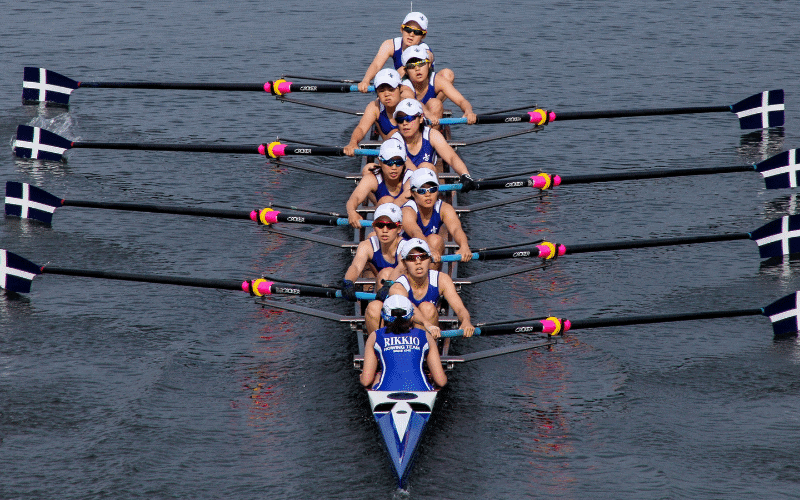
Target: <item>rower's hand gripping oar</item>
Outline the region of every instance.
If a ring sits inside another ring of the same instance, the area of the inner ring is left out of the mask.
[[[666,246],[683,245],[749,239],[756,242],[762,259],[792,254],[800,252],[800,214],[784,217],[772,221],[751,232],[719,234],[626,241],[607,242],[587,244],[566,245],[544,242],[530,248],[508,248],[473,252],[472,260],[492,260],[510,258],[535,258],[552,259],[563,255]],[[461,261],[461,255],[457,254],[441,255],[442,262]]]
[[[183,82],[148,82],[136,81],[122,82],[104,81],[85,82],[77,81],[53,71],[36,67],[24,67],[22,100],[24,104],[34,104],[43,103],[61,106],[68,106],[71,93],[78,88],[107,88],[130,89],[233,91],[265,92],[276,96],[280,96],[293,92],[334,93],[343,93],[358,92],[358,86],[353,84],[331,83],[294,83],[281,79],[264,83],[205,83]],[[368,91],[373,92],[375,87],[370,86]]]
[[[128,281],[230,290],[241,290],[254,296],[279,295],[305,296],[329,298],[343,298],[342,290],[334,287],[325,287],[276,282],[263,278],[242,281],[234,280],[208,279],[125,273],[109,271],[66,268],[51,266],[40,266],[18,255],[0,248],[0,287],[18,293],[29,293],[33,277],[42,274],[55,274],[82,277]],[[364,300],[374,300],[375,293],[355,292],[356,298]]]
[[[177,207],[158,205],[61,199],[42,189],[26,183],[7,181],[6,186],[5,209],[6,215],[36,220],[51,226],[54,211],[58,208],[64,206],[156,213],[234,219],[248,219],[264,225],[280,223],[292,223],[335,226],[349,226],[349,219],[341,217],[296,213],[283,213],[268,207],[251,211],[185,207]],[[372,220],[361,220],[361,227],[371,227]]]
[[[65,152],[72,148],[154,151],[195,152],[239,154],[258,154],[275,158],[290,155],[332,156],[345,156],[342,147],[323,147],[289,146],[276,142],[254,145],[197,144],[151,143],[112,143],[71,141],[57,134],[42,128],[19,124],[13,146],[16,157],[57,161],[61,161]],[[361,156],[379,156],[379,150],[367,149],[356,149],[355,154]]]
[[[534,188],[542,190],[552,189],[556,186],[649,179],[755,171],[762,175],[767,189],[793,188],[798,187],[798,173],[800,169],[798,149],[793,149],[775,155],[763,161],[749,165],[672,169],[658,169],[600,174],[568,175],[564,176],[542,172],[523,178],[482,179],[474,180],[472,190]],[[439,186],[439,191],[463,191],[463,185],[459,183],[443,184]]]
[[[510,321],[505,324],[495,324],[475,327],[474,335],[481,336],[522,333],[544,333],[548,335],[562,335],[568,331],[574,330],[672,322],[705,320],[710,319],[762,315],[770,319],[775,337],[794,336],[800,331],[800,319],[798,315],[800,308],[800,292],[794,292],[762,308],[681,313],[661,315],[649,315],[609,318],[592,318],[580,320],[559,319],[554,317],[538,320],[528,323]],[[442,337],[456,337],[464,335],[462,330],[446,330],[441,332]],[[520,320],[526,322],[531,320]]]
[[[736,114],[739,119],[741,129],[756,129],[784,126],[784,94],[782,89],[776,89],[755,94],[732,105],[714,106],[619,110],[568,112],[559,113],[538,109],[524,113],[512,114],[484,114],[478,115],[475,124],[486,124],[527,122],[539,125],[545,125],[557,120],[561,121],[645,116],[674,115],[719,112],[731,112]],[[450,125],[467,123],[467,118],[444,118],[439,120],[440,125]]]

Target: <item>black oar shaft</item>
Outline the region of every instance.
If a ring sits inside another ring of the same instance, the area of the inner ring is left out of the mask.
[[[705,235],[689,237],[664,238],[634,241],[624,241],[569,245],[566,246],[566,254],[573,254],[608,251],[665,246],[681,245],[750,239],[749,233],[727,233],[729,234],[709,235]]]
[[[660,178],[726,173],[755,171],[754,165],[736,165],[738,166],[706,167],[691,169],[672,169],[624,172],[603,174],[582,175],[568,176],[560,176],[560,185],[589,183]]]
[[[72,142],[72,148],[102,149],[125,150],[175,151],[192,152],[225,153],[252,154],[260,154],[258,145],[232,145],[198,144],[193,145],[187,144],[143,143],[113,143],[91,142]]]
[[[62,206],[71,206],[89,208],[105,209],[129,211],[174,214],[179,215],[202,216],[232,219],[245,219],[250,220],[250,211],[218,209],[210,209],[183,207],[174,207],[157,205],[129,203],[107,202],[100,202],[80,200],[62,200]]]
[[[759,308],[746,309],[684,313],[669,314],[661,315],[647,315],[613,318],[604,318],[576,320],[571,321],[570,330],[609,327],[657,323],[687,321],[733,317],[759,315],[763,314],[763,309]]]
[[[174,277],[126,273],[97,270],[89,270],[46,266],[42,268],[42,273],[94,278],[164,284],[209,288],[232,290],[242,290],[242,281],[205,279],[182,277]]]
[[[117,88],[142,89],[193,90],[226,91],[265,91],[264,84],[238,83],[203,83],[181,82],[78,82],[78,87],[95,88]]]
[[[622,110],[589,111],[573,112],[556,112],[556,121],[612,118],[646,116],[671,115],[704,113],[719,112],[727,112],[731,111],[731,106],[714,106],[692,107],[668,108]]]
[[[500,189],[520,187],[531,187],[533,184],[530,178],[525,178],[521,179],[491,180],[481,180],[475,181],[475,190]]]

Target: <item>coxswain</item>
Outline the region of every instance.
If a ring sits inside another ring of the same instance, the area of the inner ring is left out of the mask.
[[[394,295],[387,298],[381,309],[381,316],[386,326],[372,332],[368,337],[365,344],[363,368],[360,378],[362,385],[368,389],[384,391],[428,391],[436,389],[429,381],[423,369],[423,360],[427,363],[431,379],[435,386],[442,387],[447,383],[447,378],[441,363],[438,347],[431,333],[413,327],[414,306],[404,295]]]
[[[436,262],[444,252],[445,244],[444,235],[448,232],[459,246],[456,253],[461,254],[461,262],[468,262],[472,257],[472,252],[469,247],[467,236],[463,230],[460,220],[452,205],[438,198],[439,183],[436,174],[428,168],[421,168],[414,171],[411,176],[410,185],[411,198],[402,206],[403,216],[403,238],[407,240],[414,238],[419,238],[425,240],[430,248]],[[438,262],[433,267],[440,268],[442,263]]]
[[[375,292],[379,291],[383,280],[391,281],[397,278],[406,268],[398,267],[401,263],[399,244],[404,241],[400,236],[402,225],[402,211],[395,203],[385,203],[375,208],[373,224],[374,235],[359,243],[354,258],[343,279],[343,297],[352,302],[356,301],[354,281],[359,278],[364,270],[368,269],[376,279]],[[388,292],[388,286],[380,293],[384,298]]]
[[[433,70],[426,50],[420,46],[411,46],[402,52],[402,61],[406,71],[406,78],[403,82],[403,97],[413,97],[423,104],[426,117],[431,121],[432,125],[437,126],[443,114],[443,102],[448,98],[463,111],[463,117],[467,118],[467,124],[474,124],[478,117],[473,111],[471,103],[454,87],[452,81],[442,77]]]
[[[377,205],[393,203],[400,207],[410,198],[410,178],[412,171],[407,168],[407,159],[405,146],[400,139],[391,138],[381,143],[380,152],[375,163],[367,164],[363,171],[362,178],[346,203],[346,208],[350,225],[356,229],[360,228],[362,218],[356,209],[369,198]]]
[[[417,100],[409,98],[401,101],[394,112],[394,118],[398,125],[399,135],[405,143],[408,158],[415,167],[435,170],[439,158],[450,165],[453,170],[461,176],[460,181],[463,185],[462,192],[467,192],[474,188],[474,182],[465,164],[439,131],[425,125],[423,119],[423,111],[422,104]],[[392,137],[398,137],[397,133]]]
[[[376,55],[358,86],[359,91],[363,93],[368,92],[369,82],[383,67],[387,61],[391,59],[395,69],[404,77],[405,69],[402,62],[402,52],[410,46],[421,45],[425,49],[429,59],[433,64],[434,56],[429,47],[423,41],[427,34],[428,20],[426,16],[419,12],[411,12],[405,17],[401,26],[401,36],[386,40],[382,43]],[[444,68],[439,73],[440,78],[454,82],[454,74],[451,69]]]
[[[349,156],[354,156],[354,152],[362,139],[366,137],[372,127],[376,126],[382,139],[386,139],[397,132],[397,125],[393,117],[396,107],[401,100],[401,78],[397,71],[393,69],[386,68],[379,71],[375,78],[374,83],[377,99],[367,104],[361,119],[351,135],[350,141],[344,148],[344,153]]]
[[[399,294],[406,296],[416,307],[414,322],[421,324],[436,338],[440,336],[438,325],[439,314],[438,309],[440,298],[444,298],[458,318],[465,337],[470,337],[474,332],[474,327],[471,323],[469,313],[460,298],[450,276],[437,270],[430,269],[431,261],[431,252],[427,243],[422,239],[414,238],[403,243],[400,252],[406,272],[396,279],[388,292],[389,296]],[[379,299],[369,303],[365,312],[365,325],[368,331],[373,331],[380,326],[380,314],[383,303]],[[427,325],[434,325],[434,329]]]

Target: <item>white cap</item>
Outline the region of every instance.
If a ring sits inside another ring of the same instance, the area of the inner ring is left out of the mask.
[[[378,220],[380,217],[387,217],[393,222],[400,222],[402,219],[402,212],[400,208],[396,204],[392,203],[384,203],[379,206],[375,209],[374,216],[374,220]]]
[[[411,98],[406,98],[399,103],[396,108],[392,116],[396,118],[396,117],[399,112],[401,112],[409,116],[421,115],[423,112],[422,104],[415,99]]]
[[[420,45],[415,45],[409,47],[405,49],[402,53],[401,59],[404,66],[412,59],[428,60],[427,45],[424,47]]]
[[[402,247],[400,252],[401,258],[405,259],[410,252],[414,249],[418,248],[423,250],[430,255],[430,249],[426,241],[422,239],[418,238],[412,238],[412,239],[405,241],[401,243]]]
[[[381,85],[388,84],[393,88],[397,88],[401,83],[401,78],[398,72],[394,69],[386,68],[379,71],[374,78],[373,82],[373,86],[377,89]]]
[[[389,138],[382,143],[380,149],[379,158],[384,161],[399,156],[405,161],[407,158],[405,144],[393,138]]]
[[[419,188],[428,183],[432,183],[438,186],[439,184],[438,179],[436,175],[431,169],[425,168],[419,168],[413,172],[411,176],[411,180],[410,184],[411,188]]]
[[[408,320],[413,316],[414,311],[414,307],[408,297],[397,294],[388,297],[384,302],[382,307],[381,314],[384,320],[391,322],[398,317]],[[397,316],[398,309],[402,311],[402,316]]]
[[[419,25],[421,29],[427,31],[428,21],[426,16],[420,12],[410,12],[404,19],[402,24],[406,24],[409,22],[415,22]]]

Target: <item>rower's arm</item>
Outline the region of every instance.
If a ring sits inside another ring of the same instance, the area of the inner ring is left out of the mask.
[[[354,281],[360,276],[368,261],[372,256],[372,247],[369,241],[365,240],[358,244],[355,256],[344,277],[345,280]]]
[[[372,332],[369,336],[365,344],[364,358],[361,376],[360,377],[360,382],[364,387],[369,388],[374,384],[375,375],[377,370],[378,361],[374,351],[374,345],[376,337],[375,332]]]
[[[446,385],[447,381],[447,377],[441,362],[438,348],[436,342],[429,332],[427,338],[429,347],[428,354],[426,359],[428,368],[433,381],[437,386],[442,387]]]
[[[376,191],[378,186],[377,179],[373,174],[367,173],[360,181],[348,200],[346,204],[346,209],[350,225],[355,228],[360,228],[360,222],[362,218],[357,211],[357,207],[366,200],[370,193]]]
[[[354,150],[358,147],[359,143],[368,133],[373,124],[376,122],[379,116],[379,109],[375,101],[371,101],[367,106],[358,124],[352,133],[349,143],[344,148],[344,153],[349,156],[354,156]]]
[[[454,171],[460,175],[465,174],[469,174],[468,168],[455,151],[447,142],[443,135],[439,131],[432,129],[429,136],[429,140],[439,156],[452,167]]]
[[[472,259],[472,253],[469,247],[467,235],[463,230],[459,217],[451,205],[443,202],[441,210],[441,217],[448,231],[452,236],[455,243],[459,245],[458,253],[462,255],[462,262],[466,262]]]
[[[359,91],[365,93],[368,91],[369,83],[374,77],[383,67],[388,59],[391,58],[394,51],[394,42],[392,38],[384,41],[380,47],[378,52],[370,65],[361,81],[358,85]]]
[[[464,117],[468,118],[468,124],[474,124],[476,120],[476,116],[473,111],[471,103],[455,88],[451,82],[443,78],[435,80],[435,90],[437,94],[441,92],[455,104],[464,112]]]
[[[445,273],[439,272],[439,287],[443,295],[454,312],[457,316],[460,322],[460,328],[464,330],[464,337],[470,337],[474,332],[474,327],[471,323],[471,318],[469,313],[457,292],[450,276]]]

